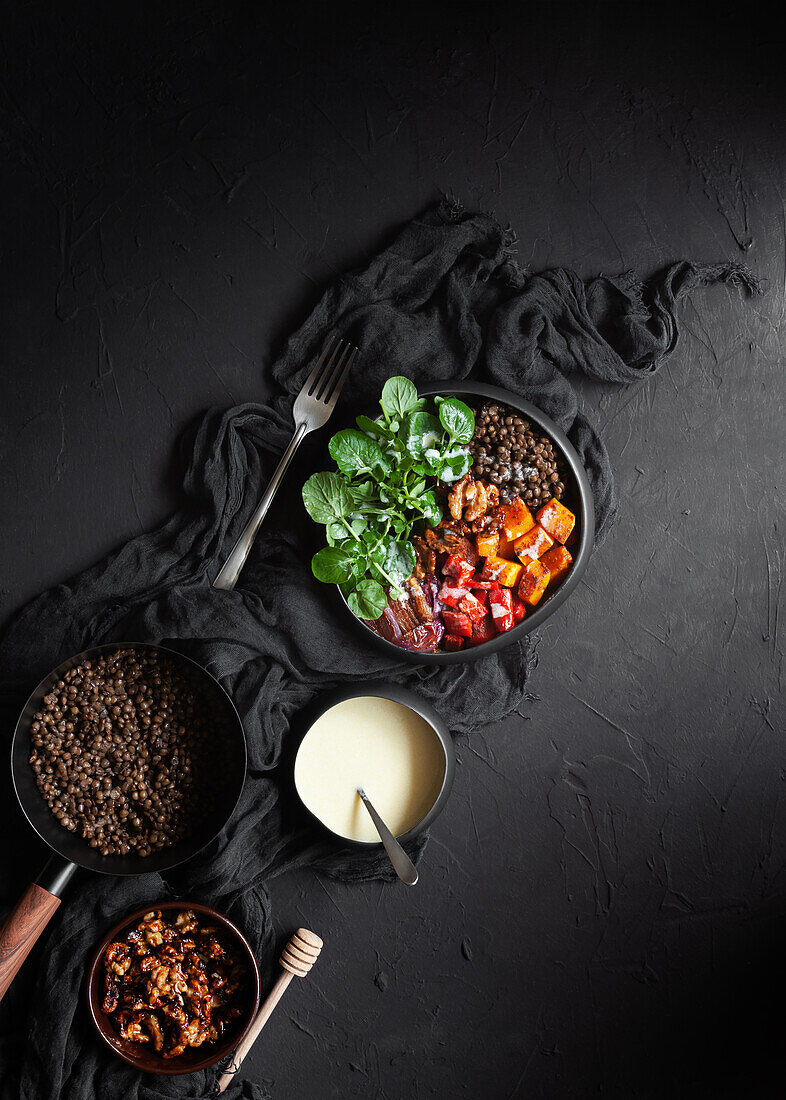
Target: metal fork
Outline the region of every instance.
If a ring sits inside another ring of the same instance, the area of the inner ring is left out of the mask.
[[[331,336],[296,399],[293,408],[293,415],[296,427],[293,437],[286,449],[255,511],[218,574],[213,582],[213,587],[229,590],[234,589],[257,533],[298,447],[307,434],[323,426],[331,416],[358,349],[351,344]]]

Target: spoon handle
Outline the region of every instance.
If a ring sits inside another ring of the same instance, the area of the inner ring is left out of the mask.
[[[418,873],[413,863],[388,827],[379,815],[362,788],[358,788],[358,793],[374,823],[384,847],[396,873],[402,882],[408,885],[415,885],[418,880]]]

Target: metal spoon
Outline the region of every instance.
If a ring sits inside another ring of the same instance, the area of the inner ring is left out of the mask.
[[[369,800],[364,790],[358,786],[357,791],[370,815],[378,832],[383,845],[397,874],[401,881],[408,885],[415,885],[418,880],[418,872],[411,860]]]

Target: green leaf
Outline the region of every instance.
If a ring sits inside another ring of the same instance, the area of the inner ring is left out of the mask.
[[[386,381],[383,387],[380,399],[380,404],[388,419],[401,421],[418,406],[419,400],[416,387],[408,378],[401,376],[394,376]]]
[[[468,472],[471,465],[471,456],[469,451],[464,448],[455,448],[446,452],[444,456],[445,464],[457,477],[461,477]]]
[[[363,619],[376,620],[383,612],[387,604],[387,598],[382,585],[371,579],[359,581],[354,591],[350,592],[347,599],[350,608],[355,615]]]
[[[414,571],[416,562],[414,549],[410,543],[389,538],[385,544],[385,555],[383,565],[383,569],[392,582],[397,585],[408,579]]]
[[[392,438],[393,433],[383,424],[364,415],[361,415],[356,418],[356,423],[359,429],[368,434],[383,439],[388,439]]]
[[[355,557],[344,549],[337,546],[329,546],[318,551],[312,558],[312,572],[316,579],[325,583],[335,583],[339,584],[348,581],[352,574]]]
[[[316,522],[325,524],[348,515],[353,509],[353,499],[347,483],[341,475],[333,472],[319,472],[312,475],[303,486],[302,495],[304,504],[309,514]]]
[[[410,415],[407,422],[406,449],[413,458],[420,458],[426,449],[437,447],[442,437],[442,426],[437,417],[425,412],[417,412]]]
[[[377,487],[372,480],[368,480],[349,487],[354,500],[359,505],[370,502],[376,499],[377,493]]]
[[[439,419],[452,438],[461,443],[469,443],[474,433],[475,423],[474,413],[466,404],[455,398],[450,398],[439,404]]]
[[[429,524],[434,527],[442,520],[442,510],[436,498],[435,494],[431,492],[426,492],[418,499],[418,505]]]
[[[351,477],[363,472],[370,472],[378,468],[386,473],[390,471],[390,464],[377,443],[363,432],[355,429],[347,429],[334,434],[329,443],[329,452],[341,471]]]

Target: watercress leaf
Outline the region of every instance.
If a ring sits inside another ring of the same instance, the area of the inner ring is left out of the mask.
[[[357,504],[361,504],[372,501],[376,498],[377,488],[373,481],[367,480],[358,483],[350,487],[353,498]]]
[[[424,516],[431,526],[436,526],[442,520],[442,509],[434,493],[428,492],[421,495],[418,501],[418,505]]]
[[[383,566],[384,571],[394,584],[399,584],[409,578],[414,571],[416,562],[414,549],[410,543],[389,538],[385,542],[385,554]]]
[[[456,448],[447,452],[444,456],[445,462],[447,466],[451,471],[459,476],[463,476],[469,470],[471,463],[471,455],[465,448]]]
[[[316,522],[325,524],[348,515],[353,509],[352,495],[346,482],[342,476],[333,472],[319,472],[311,475],[304,485],[302,491],[303,502],[309,514]]]
[[[312,571],[317,580],[326,583],[339,583],[346,582],[352,576],[353,556],[339,546],[328,546],[318,551],[312,558]]]
[[[425,478],[422,478],[413,486],[410,492],[412,497],[417,497],[421,495],[424,491],[426,487],[426,482]]]
[[[380,399],[381,406],[388,419],[402,421],[417,405],[419,400],[416,387],[408,378],[401,376],[394,376],[386,381],[383,387]]]
[[[449,433],[453,439],[466,444],[471,440],[474,433],[475,423],[474,413],[465,403],[456,398],[448,398],[439,405],[439,418],[443,426]]]
[[[363,532],[361,536],[361,541],[370,547],[374,546],[379,540],[379,534],[372,527]]]
[[[368,563],[364,554],[360,554],[353,560],[351,576],[353,583],[355,583],[364,577],[368,568]]]
[[[390,470],[390,464],[377,443],[366,434],[356,429],[346,429],[334,434],[329,443],[329,452],[341,471],[351,477],[361,473],[369,473],[376,469],[386,472]]]
[[[387,599],[384,588],[377,581],[366,579],[359,582],[347,598],[350,609],[357,616],[363,619],[372,620],[379,618],[387,605]]]
[[[465,465],[467,461],[470,457],[470,453],[466,447],[456,447],[450,449],[445,452],[444,457],[447,464],[453,469],[457,469]]]
[[[405,443],[407,451],[415,458],[421,458],[427,449],[436,447],[442,436],[442,425],[436,417],[429,413],[420,411],[409,415],[407,422],[407,427]]]
[[[393,433],[383,424],[364,415],[361,415],[356,418],[356,423],[359,429],[366,433],[381,439],[390,439]]]
[[[437,473],[440,480],[447,484],[453,483],[461,478],[469,471],[471,464],[471,456],[465,448],[455,448],[443,454]]]

